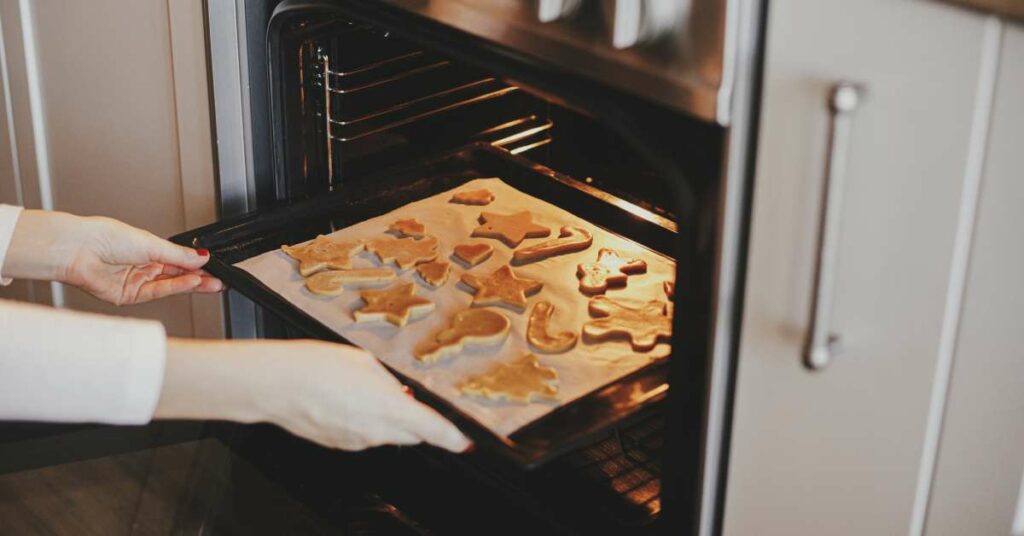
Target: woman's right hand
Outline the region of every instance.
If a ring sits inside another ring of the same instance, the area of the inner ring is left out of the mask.
[[[454,452],[464,452],[470,445],[469,440],[452,424],[435,411],[407,395],[401,384],[369,353],[354,347],[315,341],[197,341],[170,339],[163,389],[155,416],[160,418],[222,419],[244,422],[272,422],[295,434],[325,446],[348,450],[359,450],[385,444],[408,445],[426,442]]]

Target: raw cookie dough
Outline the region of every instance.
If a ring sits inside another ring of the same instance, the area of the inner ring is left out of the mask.
[[[461,276],[461,281],[475,290],[472,304],[475,306],[504,305],[518,312],[524,311],[527,302],[526,295],[538,292],[543,287],[543,283],[539,281],[517,278],[508,265],[504,265],[487,277],[481,277],[475,274],[465,273]]]
[[[526,334],[528,342],[537,350],[547,353],[559,353],[567,351],[574,347],[578,339],[577,333],[570,331],[564,331],[552,334],[549,327],[551,317],[554,311],[554,305],[547,301],[539,301],[533,305],[530,315]]]
[[[448,279],[451,267],[451,263],[444,261],[434,261],[426,263],[419,264],[416,269],[421,278],[432,287],[437,288],[443,285]]]
[[[625,336],[629,339],[634,350],[643,352],[651,350],[656,345],[659,338],[669,338],[672,332],[671,317],[666,315],[667,304],[659,300],[652,300],[641,304],[637,307],[628,306],[604,296],[597,296],[590,300],[588,309],[592,315],[602,317],[586,322],[583,327],[583,335],[596,340],[602,340],[616,336]]]
[[[397,238],[390,236],[384,236],[369,240],[366,244],[366,249],[377,256],[382,263],[393,262],[398,268],[403,270],[420,263],[434,261],[438,255],[437,249],[439,241],[436,237],[430,236],[420,239],[410,237],[404,238]]]
[[[324,235],[319,235],[313,240],[305,244],[292,246],[282,244],[281,249],[289,256],[299,261],[299,273],[304,277],[325,269],[346,269],[351,268],[351,257],[364,249],[363,241],[355,241],[337,242]]]
[[[469,205],[478,205],[480,206],[489,204],[495,199],[494,195],[487,189],[480,189],[476,190],[465,190],[457,192],[451,198],[450,202]]]
[[[503,342],[507,337],[511,324],[508,318],[502,313],[487,309],[464,309],[453,316],[449,327],[442,330],[417,346],[414,350],[414,357],[422,363],[431,364],[448,355],[460,352],[467,345],[481,346]]]
[[[415,219],[402,219],[394,222],[389,226],[389,231],[393,231],[405,236],[419,238],[425,237],[425,226]]]
[[[332,296],[339,295],[344,291],[346,287],[353,288],[382,284],[394,280],[396,276],[392,270],[384,268],[368,268],[366,269],[332,270],[319,272],[305,279],[305,285],[308,290],[316,294]]]
[[[457,259],[464,262],[467,267],[473,267],[489,258],[492,254],[494,250],[491,245],[482,243],[470,243],[466,244],[461,244],[457,245],[453,248],[453,252]]]
[[[643,273],[647,271],[647,262],[640,259],[624,259],[617,251],[607,248],[603,248],[598,251],[597,263],[582,263],[578,265],[577,276],[580,280],[579,287],[582,292],[590,294],[600,294],[605,292],[609,286],[621,286],[626,284],[628,275]]]
[[[526,238],[547,237],[550,233],[550,229],[540,225],[534,224],[532,220],[533,216],[529,211],[522,211],[517,213],[505,215],[487,212],[482,212],[479,218],[481,225],[474,229],[471,236],[500,239],[510,247],[515,248]]]
[[[556,255],[585,250],[592,245],[593,239],[591,233],[582,227],[572,226],[562,226],[559,237],[514,251],[513,258],[516,264],[525,264]]]
[[[366,305],[353,313],[356,322],[368,322],[380,320],[384,320],[396,326],[404,326],[412,316],[420,317],[434,310],[435,304],[428,299],[416,296],[415,284],[410,282],[400,282],[389,288],[382,290],[364,290],[360,294]]]
[[[555,369],[541,365],[534,354],[526,354],[520,358],[510,363],[497,363],[484,373],[466,378],[459,386],[460,391],[465,394],[493,400],[505,400],[521,403],[546,400],[550,401],[557,400],[558,384],[558,375]]]

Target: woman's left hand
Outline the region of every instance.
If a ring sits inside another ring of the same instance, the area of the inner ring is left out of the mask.
[[[24,210],[19,217],[1,273],[5,276],[58,281],[76,286],[101,299],[118,305],[140,303],[176,294],[192,292],[220,292],[223,288],[221,281],[200,270],[210,258],[207,252],[175,245],[148,232],[109,218],[74,216],[66,213]]]

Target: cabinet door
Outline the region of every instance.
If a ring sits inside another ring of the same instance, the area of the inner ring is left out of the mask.
[[[936,2],[870,0],[789,0],[769,4],[761,125],[754,185],[750,243],[723,532],[728,535],[882,535],[911,533],[933,397],[933,386],[946,348],[940,343],[947,312],[970,149],[988,28],[983,16]],[[822,193],[829,142],[828,90],[840,79],[864,84],[867,96],[853,115],[845,150],[845,187],[829,210],[841,209],[829,331],[839,336],[841,350],[824,370],[810,371],[801,363],[810,323]]]

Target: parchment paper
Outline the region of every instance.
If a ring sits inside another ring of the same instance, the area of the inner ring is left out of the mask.
[[[398,279],[417,282],[417,293],[436,302],[436,311],[399,329],[386,323],[355,324],[351,311],[362,306],[358,289],[348,289],[339,297],[325,297],[312,294],[304,286],[295,261],[277,249],[236,264],[295,305],[357,345],[375,354],[380,360],[427,387],[503,438],[538,418],[669,353],[670,345],[663,342],[647,353],[635,353],[626,339],[589,343],[581,337],[576,347],[567,353],[550,355],[534,351],[524,338],[530,307],[539,299],[554,303],[551,332],[569,330],[580,334],[583,323],[591,318],[587,310],[588,298],[578,291],[577,264],[594,261],[600,247],[611,247],[626,256],[643,258],[648,264],[647,274],[630,276],[626,287],[608,290],[609,298],[629,300],[666,299],[662,282],[675,278],[673,261],[634,242],[604,230],[564,210],[511,187],[499,179],[475,179],[454,190],[412,203],[381,216],[367,220],[330,234],[335,240],[368,239],[381,236],[396,219],[414,218],[425,225],[427,233],[440,238],[440,259],[452,261],[452,249],[458,243],[487,242],[495,248],[491,258],[468,270],[485,276],[511,260],[512,250],[499,240],[469,237],[482,211],[506,214],[529,209],[536,223],[552,228],[549,238],[525,239],[522,248],[557,236],[562,225],[579,225],[591,230],[595,242],[587,250],[553,257],[513,268],[516,276],[543,281],[544,289],[530,297],[524,314],[498,307],[513,324],[508,338],[501,346],[469,349],[430,367],[422,365],[412,357],[412,349],[421,341],[447,326],[453,314],[471,304],[469,288],[458,281],[465,268],[454,260],[449,281],[436,291],[424,283],[413,268],[399,273]],[[510,361],[528,352],[535,353],[542,364],[555,368],[560,376],[559,402],[525,404],[485,401],[460,394],[455,385],[466,376],[482,372],[498,361]],[[453,191],[486,188],[495,195],[495,201],[484,207],[449,203]],[[374,255],[364,251],[354,258],[353,268],[381,266]]]

